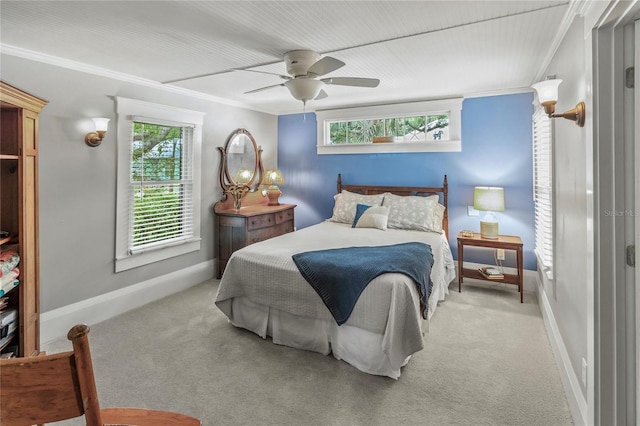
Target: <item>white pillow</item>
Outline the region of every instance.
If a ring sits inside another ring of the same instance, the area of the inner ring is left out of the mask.
[[[390,208],[387,228],[425,231],[442,232],[442,223],[444,215],[445,207],[438,203],[439,199],[438,195],[434,195],[425,197],[421,196],[400,196],[390,193],[385,193],[383,205]]]
[[[358,194],[343,190],[341,193],[334,196],[335,202],[332,216],[329,221],[352,224],[355,216],[357,204],[363,204],[371,206],[381,206],[384,198],[384,194],[366,195]]]
[[[388,221],[389,207],[381,206],[372,206],[367,208],[363,205],[359,205],[359,207],[365,207],[364,212],[360,216],[355,218],[352,227],[357,228],[374,228],[382,230],[386,230]]]

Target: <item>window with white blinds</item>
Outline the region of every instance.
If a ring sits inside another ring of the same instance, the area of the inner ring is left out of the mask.
[[[201,130],[203,113],[118,97],[117,101],[118,123],[118,183],[116,241],[116,272],[155,262],[200,249],[200,172]]]
[[[535,252],[545,272],[551,279],[553,268],[553,158],[552,153],[553,133],[550,119],[542,108],[538,108],[533,117],[533,160],[535,220]]]
[[[150,123],[143,118],[134,117],[132,123],[131,160],[131,171],[129,197],[129,213],[130,217],[129,230],[129,251],[133,254],[146,250],[152,250],[165,245],[180,243],[193,237],[193,171],[191,154],[193,125],[179,125]]]

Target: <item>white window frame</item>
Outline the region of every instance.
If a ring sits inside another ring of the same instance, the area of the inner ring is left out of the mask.
[[[462,151],[461,138],[461,114],[463,98],[453,98],[451,99],[359,107],[316,111],[317,127],[317,154],[353,154],[376,153],[414,152],[458,152]],[[329,137],[329,126],[332,121],[347,121],[370,120],[397,117],[401,116],[434,115],[449,114],[449,140],[443,141],[423,141],[376,143],[331,144]]]
[[[116,97],[117,127],[117,198],[115,271],[120,272],[195,251],[200,250],[201,184],[201,160],[202,126],[205,113],[159,104],[120,97]],[[145,121],[157,124],[178,125],[193,125],[192,156],[193,177],[192,200],[193,237],[179,243],[157,244],[150,250],[132,251],[129,246],[130,220],[130,210],[131,142],[133,121],[141,121],[140,117],[145,117]]]
[[[538,107],[534,113],[532,120],[533,160],[533,188],[535,215],[535,250],[536,256],[541,269],[549,280],[553,280],[554,248],[554,207],[553,144],[554,138],[552,121],[542,107]]]

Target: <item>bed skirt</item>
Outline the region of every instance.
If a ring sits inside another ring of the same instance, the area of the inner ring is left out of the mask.
[[[296,315],[253,302],[245,297],[237,297],[223,302],[219,306],[227,315],[231,324],[237,327],[246,329],[264,338],[270,336],[275,344],[316,352],[326,355],[332,354],[336,359],[345,361],[359,370],[369,374],[385,376],[395,379],[400,377],[402,367],[407,364],[412,354],[404,352],[400,346],[388,341],[385,336],[345,324],[339,326],[333,321],[305,317]],[[428,320],[423,320],[423,335],[428,329]]]

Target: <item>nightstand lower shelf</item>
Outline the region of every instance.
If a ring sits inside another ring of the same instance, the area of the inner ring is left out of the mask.
[[[512,284],[518,286],[518,290],[520,291],[519,284],[520,286],[520,280],[518,275],[514,274],[503,274],[504,278],[500,279],[489,279],[485,277],[478,271],[474,269],[466,268],[462,268],[462,277],[468,278],[501,283]],[[459,286],[459,292],[460,290],[460,285],[462,281],[460,279]]]
[[[459,291],[461,293],[463,278],[468,278],[486,281],[516,285],[520,294],[520,302],[523,303],[523,243],[520,237],[500,235],[497,239],[484,239],[478,233],[471,236],[463,236],[461,232],[458,236],[458,277]],[[477,269],[464,268],[464,248],[469,246],[493,249],[513,250],[516,254],[516,274],[503,274],[503,278],[499,279],[490,279],[481,274]]]

